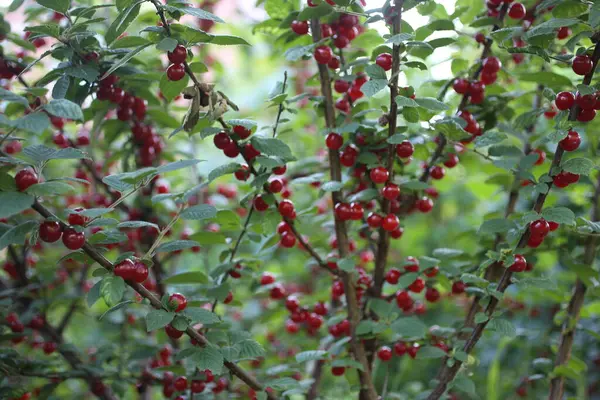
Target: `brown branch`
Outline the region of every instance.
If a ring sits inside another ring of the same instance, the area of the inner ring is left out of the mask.
[[[252,388],[261,391],[265,389],[258,381],[239,366],[229,361],[225,361],[225,366],[233,374]],[[127,285],[133,289],[144,298],[149,300],[150,304],[157,309],[166,309],[158,298],[141,284],[133,282],[126,281]],[[86,242],[82,249],[86,254],[100,265],[109,271],[114,270],[114,265],[90,244]],[[209,344],[208,340],[191,326],[186,329],[185,333],[203,347]],[[45,218],[55,217],[50,211],[37,201],[31,207]],[[278,398],[275,395],[267,392],[268,398],[274,400]],[[68,226],[61,221],[58,221],[63,229]]]
[[[575,332],[575,326],[579,318],[584,301],[584,297],[587,289],[586,285],[578,278],[566,311],[567,316],[563,324],[559,345],[555,362],[555,368],[567,364],[570,358]],[[559,400],[563,398],[565,380],[564,376],[560,375],[551,379],[549,400]],[[593,265],[595,259],[597,246],[597,236],[591,235],[588,239],[585,248],[583,260],[586,265]],[[600,173],[598,177],[595,190],[592,201],[593,207],[591,217],[591,221],[597,222],[600,218]]]
[[[454,378],[462,365],[461,361],[455,359],[452,367],[446,368],[443,366],[440,374],[438,375],[439,379],[437,386],[427,398],[427,400],[436,400],[440,398],[446,390],[448,385]],[[481,337],[485,328],[491,319],[488,319],[476,325],[469,338],[464,345],[462,350],[469,355]],[[592,71],[585,76],[582,83],[585,85],[589,85],[593,77],[597,65],[600,58],[600,44],[596,43],[592,57],[593,65]],[[506,267],[495,291],[497,291],[503,294],[511,283],[512,271]],[[539,194],[532,209],[539,214],[542,209],[549,192],[552,187],[552,183],[548,183],[548,192]],[[548,173],[559,167],[565,150],[558,146]],[[488,318],[492,316],[499,302],[498,298],[492,296],[484,312]],[[530,235],[529,224],[521,236],[516,248],[519,249],[525,247]],[[576,121],[579,108],[576,104],[570,109],[569,121]]]
[[[363,344],[355,335],[355,330],[362,317],[356,295],[356,288],[354,284],[352,274],[340,271],[345,290],[348,318],[350,324],[351,346],[354,356],[364,369],[358,372],[361,385],[361,393],[365,394],[365,400],[377,400],[377,395],[370,372],[370,367]],[[336,125],[331,80],[327,66],[319,63],[318,67],[322,93],[324,97],[325,119],[327,128],[334,129]],[[336,235],[340,257],[345,259],[349,254],[349,242],[347,228],[344,221],[334,217]],[[339,150],[329,149],[330,176],[332,181],[342,182],[342,175]],[[317,44],[321,39],[321,28],[318,18],[312,18],[311,27],[313,42]],[[342,193],[335,190],[332,194],[333,204],[335,205],[342,201]]]

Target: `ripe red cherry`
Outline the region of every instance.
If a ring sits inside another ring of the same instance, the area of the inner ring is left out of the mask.
[[[396,152],[399,157],[403,158],[407,158],[412,156],[414,152],[414,148],[411,142],[407,141],[403,141],[403,142],[397,145],[396,148]]]
[[[373,168],[370,172],[370,177],[373,182],[377,184],[386,182],[387,181],[389,177],[389,173],[386,168],[380,166],[380,167]]]
[[[84,209],[82,208],[76,208],[74,211],[78,213],[73,213],[69,214],[68,218],[68,222],[70,226],[77,225],[85,225],[87,222],[88,218],[80,213]]]
[[[334,90],[338,93],[342,94],[347,92],[350,88],[350,82],[343,80],[339,79],[335,81],[334,86]]]
[[[278,300],[282,299],[286,296],[286,292],[284,287],[280,284],[276,284],[271,288],[270,293],[270,298],[274,300]]]
[[[169,305],[173,308],[175,312],[179,312],[185,309],[187,305],[187,300],[185,296],[179,293],[173,293],[169,298]]]
[[[4,150],[7,154],[14,154],[19,153],[22,149],[22,145],[20,141],[15,140],[10,142],[5,145]]]
[[[348,113],[350,110],[350,105],[348,99],[345,97],[341,97],[343,98],[338,99],[335,104],[336,109],[344,113]]]
[[[485,36],[482,32],[478,32],[475,36],[475,39],[477,43],[484,43],[486,42],[486,38]]]
[[[293,205],[292,201],[286,199],[280,202],[278,208],[280,214],[285,218],[294,218],[295,214],[294,203]]]
[[[278,166],[272,169],[272,172],[276,175],[283,175],[285,174],[287,170],[287,166],[285,165],[281,165],[283,166]]]
[[[350,218],[352,220],[361,220],[364,214],[364,210],[363,206],[359,203],[358,202],[354,202],[350,204],[351,215]]]
[[[350,205],[347,203],[337,203],[334,208],[334,211],[337,218],[343,221],[348,220],[350,220],[352,216],[352,211]]]
[[[242,139],[242,140],[247,138],[252,134],[252,130],[240,125],[235,125],[233,128],[233,132]]]
[[[521,3],[514,2],[510,7],[508,11],[508,16],[513,19],[522,19],[526,16],[526,11],[525,6]]]
[[[314,52],[314,56],[317,63],[322,64],[327,64],[331,59],[333,55],[331,48],[327,46],[323,45],[317,47]]]
[[[58,346],[57,343],[53,342],[45,342],[43,345],[43,350],[46,355],[52,354],[53,353],[57,350]]]
[[[269,192],[274,193],[280,193],[283,188],[283,183],[278,179],[273,179],[269,184],[268,188]]]
[[[535,149],[532,151],[538,154],[538,158],[536,162],[535,161],[535,165],[542,165],[544,162],[546,158],[546,154],[543,150],[539,149]]]
[[[425,287],[425,282],[422,278],[418,278],[408,286],[408,288],[409,290],[415,293],[420,293]]]
[[[496,82],[497,78],[497,73],[495,72],[491,72],[484,70],[483,70],[480,76],[480,79],[482,83],[486,85],[490,85]]]
[[[237,179],[241,181],[245,181],[248,179],[250,175],[250,171],[248,166],[246,165],[242,165],[234,174],[236,178]]]
[[[569,131],[566,137],[559,142],[560,147],[564,150],[567,151],[573,151],[580,147],[581,139],[579,135],[576,131]]]
[[[411,308],[413,304],[413,300],[410,296],[409,292],[405,291],[398,291],[396,294],[396,302],[399,308],[406,310]]]
[[[397,342],[399,343],[394,344],[394,351],[396,355],[401,356],[407,353],[407,347],[406,343],[402,342]]]
[[[31,186],[38,183],[38,177],[36,173],[28,169],[24,169],[20,171],[15,175],[15,183],[19,191],[24,191]]]
[[[582,93],[577,92],[575,98],[575,103],[581,108],[585,110],[586,109],[594,109],[596,102],[596,96],[591,94],[585,95],[580,94]]]
[[[286,308],[291,312],[296,312],[294,311],[298,310],[300,304],[298,299],[295,295],[291,295],[287,297],[285,304]]]
[[[466,288],[466,284],[464,282],[460,281],[457,281],[453,283],[452,288],[452,293],[455,294],[463,294]]]
[[[173,384],[174,388],[178,391],[182,391],[186,389],[187,387],[187,381],[186,377],[181,376],[176,379]]]
[[[140,261],[135,261],[134,266],[135,267],[133,275],[133,280],[138,283],[142,283],[145,282],[148,277],[149,273],[148,267],[142,262]]]
[[[191,384],[191,389],[192,393],[201,393],[205,390],[206,386],[207,385],[203,382],[199,380],[193,380]]]
[[[338,150],[342,147],[343,143],[343,137],[336,133],[332,132],[327,135],[326,140],[326,145],[328,149],[333,150]]]
[[[334,39],[334,44],[336,48],[342,49],[348,47],[350,43],[350,39],[346,36],[337,34]]]
[[[398,217],[394,214],[388,214],[383,218],[382,223],[382,227],[385,231],[389,232],[393,231],[398,228],[400,222]]]
[[[327,314],[328,310],[326,305],[322,302],[319,302],[315,304],[314,308],[314,312],[319,315],[324,316]]]
[[[558,30],[557,34],[557,38],[560,40],[566,39],[571,33],[571,29],[568,27],[562,27]]]
[[[509,270],[513,272],[521,272],[525,271],[527,262],[524,256],[520,255],[515,255],[514,257],[514,261],[512,265],[510,265]]]
[[[494,73],[498,72],[501,68],[502,65],[500,61],[497,57],[491,56],[490,57],[486,57],[483,61],[482,65],[483,71],[485,71],[489,73]]]
[[[586,75],[591,72],[593,68],[593,64],[592,60],[589,56],[585,55],[578,55],[573,59],[572,66],[573,71],[578,75]]]
[[[469,92],[470,86],[470,82],[466,79],[462,78],[458,78],[454,80],[453,84],[453,88],[457,94],[465,94]]]
[[[570,92],[564,91],[559,93],[558,93],[555,99],[555,103],[556,107],[560,110],[569,110],[573,105],[575,101],[575,96]]]
[[[185,69],[183,64],[171,64],[167,69],[166,74],[167,72],[167,78],[171,81],[178,81],[182,79],[185,75]]]
[[[331,368],[332,375],[336,376],[340,376],[344,375],[345,371],[345,367],[341,366],[335,366]]]
[[[379,350],[378,348],[377,354],[378,358],[382,361],[389,361],[392,357],[392,351],[390,347],[386,346],[382,346]]]
[[[432,210],[433,206],[433,202],[430,198],[426,197],[422,197],[421,199],[417,200],[416,205],[417,209],[422,212],[426,213]]]
[[[281,246],[287,248],[293,248],[296,243],[296,238],[293,233],[289,232],[285,232],[281,237],[280,242]]]
[[[183,334],[185,332],[181,331],[180,331],[175,328],[170,324],[166,326],[165,327],[165,331],[167,335],[171,338],[176,339],[180,338]]]
[[[594,109],[581,109],[578,114],[577,116],[577,120],[581,122],[589,122],[593,120],[595,118],[596,112]]]
[[[548,222],[546,220],[542,219],[538,219],[538,220],[532,222],[529,227],[531,236],[534,237],[538,238],[542,238],[548,234],[550,230],[550,226]]]
[[[437,289],[433,288],[429,287],[431,288],[427,288],[425,295],[425,299],[430,302],[433,303],[438,301],[440,297],[440,293]]]
[[[117,264],[114,268],[114,272],[115,276],[119,276],[125,280],[133,280],[135,273],[135,266],[134,262],[130,259],[125,259]]]
[[[419,261],[414,257],[411,256],[407,257],[407,263],[404,267],[405,271],[410,272],[418,272],[419,270]]]
[[[62,234],[62,229],[59,223],[55,221],[45,221],[40,225],[39,232],[39,236],[41,240],[48,243],[52,243],[58,241]]]
[[[291,320],[287,320],[285,324],[285,328],[288,333],[293,334],[297,333],[299,330],[299,325],[293,321]]]
[[[457,154],[451,153],[447,155],[447,159],[444,161],[444,165],[449,168],[453,168],[454,167],[458,164],[459,160],[458,156],[456,155]]]
[[[392,55],[389,53],[380,53],[376,58],[376,64],[386,71],[388,71],[392,68],[393,58],[392,60]]]
[[[550,232],[555,231],[559,228],[560,224],[556,222],[552,221],[548,221]]]
[[[225,132],[219,132],[214,136],[213,141],[215,145],[218,149],[224,150],[226,148],[230,145],[232,141],[228,134]]]
[[[438,180],[442,179],[445,175],[445,170],[443,167],[439,166],[433,166],[430,171],[431,177],[434,179]]]
[[[268,272],[264,272],[261,277],[260,281],[261,285],[267,285],[271,284],[275,282],[275,278],[272,274]]]
[[[367,224],[372,228],[377,228],[382,225],[381,224],[383,220],[383,218],[379,215],[375,213],[370,213],[367,218]]]
[[[400,194],[400,187],[397,185],[393,183],[387,183],[382,190],[382,193],[383,197],[389,200],[393,200],[397,198]]]
[[[308,33],[309,27],[307,21],[298,21],[294,20],[293,22],[292,20],[291,27],[292,31],[298,35],[304,35]]]
[[[65,246],[66,247],[71,250],[77,250],[81,248],[85,243],[85,236],[84,232],[78,232],[72,228],[66,228],[63,233],[62,237],[62,241]]]
[[[268,203],[263,199],[261,195],[258,195],[254,200],[253,204],[255,209],[260,212],[266,211],[269,207]]]
[[[334,70],[339,68],[341,66],[341,62],[340,58],[336,56],[332,56],[332,57],[328,63],[327,64],[329,68]]]
[[[401,275],[401,273],[398,269],[394,268],[390,268],[386,274],[385,279],[389,284],[397,284],[399,279]]]

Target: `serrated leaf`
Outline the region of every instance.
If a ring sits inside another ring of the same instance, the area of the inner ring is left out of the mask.
[[[412,316],[414,317],[406,317],[400,318],[394,322],[391,326],[392,331],[397,334],[403,338],[420,338],[425,336],[427,332],[427,327],[419,318]]]
[[[516,329],[512,323],[506,319],[494,318],[488,323],[487,328],[490,330],[496,331],[504,336],[511,337],[511,338],[516,336]]]
[[[125,291],[125,281],[121,277],[115,276],[107,276],[102,279],[100,289],[100,293],[107,305],[111,306],[115,305],[120,302],[122,298]]]
[[[420,359],[434,359],[441,358],[446,356],[446,352],[439,348],[435,346],[424,346],[419,349],[417,356]]]
[[[171,312],[166,311],[161,309],[162,310],[153,310],[149,312],[146,316],[146,325],[147,333],[157,329],[162,328],[169,324],[172,321],[176,314]]]
[[[168,277],[163,280],[163,283],[168,284],[204,284],[209,282],[207,275],[201,271],[187,271],[189,272],[184,272]]]
[[[208,324],[212,324],[219,323],[220,321],[219,317],[214,313],[208,310],[198,307],[189,307],[184,310],[184,315],[190,318],[193,324],[197,323]]]
[[[210,370],[214,374],[219,374],[221,373],[224,361],[223,355],[221,353],[217,348],[209,345],[204,347],[197,352],[196,352],[188,359],[193,363],[194,367],[201,371]]]
[[[117,17],[112,23],[108,29],[105,35],[105,39],[107,44],[109,45],[123,33],[135,19],[138,15],[140,10],[140,4],[143,2],[138,0],[135,3],[121,11]]]
[[[304,362],[311,361],[326,359],[328,355],[328,352],[323,350],[313,350],[309,351],[304,351],[299,353],[295,355],[296,362],[300,363]]]
[[[203,220],[208,219],[215,218],[217,214],[217,210],[214,206],[206,204],[200,204],[195,206],[189,207],[185,209],[181,212],[180,217],[185,220]]]
[[[80,106],[66,99],[53,99],[43,107],[47,112],[55,116],[71,120],[76,120],[80,121],[83,120],[83,113]]]
[[[541,216],[548,221],[556,222],[562,224],[573,225],[575,222],[575,215],[572,210],[565,207],[550,207],[542,210]]]
[[[589,175],[591,171],[594,167],[594,163],[590,160],[586,158],[572,158],[562,163],[561,167],[564,171],[580,175]]]
[[[252,145],[259,151],[263,154],[280,157],[285,161],[293,161],[296,159],[292,154],[291,150],[288,145],[279,139],[268,138],[257,136],[253,136],[251,140]]]
[[[211,182],[219,177],[236,172],[242,166],[238,163],[230,163],[218,167],[214,169],[209,173],[208,177],[208,181]]]
[[[150,222],[144,221],[126,221],[121,223],[120,223],[115,227],[118,229],[133,229],[150,227],[160,232],[160,228],[155,224]]]
[[[433,111],[443,111],[449,109],[449,108],[445,103],[441,102],[434,98],[416,98],[415,101],[420,106],[426,109]]]
[[[57,181],[49,181],[32,185],[28,188],[26,192],[33,195],[40,196],[65,195],[75,193],[76,191],[74,187],[66,183]]]
[[[38,226],[38,221],[27,221],[19,225],[12,227],[3,233],[0,237],[0,250],[4,249],[8,246],[12,244],[16,244],[20,245],[24,244],[26,236],[29,233]]]
[[[486,234],[505,233],[512,229],[514,229],[516,226],[515,222],[507,219],[491,219],[486,221],[480,226],[479,231],[480,234]]]
[[[35,198],[29,194],[18,192],[0,192],[0,218],[7,218],[19,213],[29,208],[33,205]]]
[[[176,240],[170,242],[164,243],[160,245],[156,248],[155,253],[163,253],[189,249],[194,247],[199,246],[199,243],[191,240]]]

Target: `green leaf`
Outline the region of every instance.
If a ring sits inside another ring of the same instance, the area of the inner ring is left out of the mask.
[[[172,252],[176,251],[189,249],[193,247],[199,246],[199,243],[191,240],[176,240],[170,242],[164,243],[160,245],[156,248],[155,253],[163,253]]]
[[[114,49],[120,49],[125,48],[136,47],[147,44],[152,44],[149,40],[139,36],[124,36],[124,37],[117,39],[109,46]]]
[[[572,85],[571,80],[565,76],[553,72],[547,71],[538,71],[536,72],[526,72],[518,75],[519,81],[532,82],[543,82],[547,86],[559,90]]]
[[[446,352],[439,348],[435,346],[425,346],[421,348],[420,348],[418,352],[418,358],[421,359],[434,359],[441,358],[446,356]]]
[[[97,302],[100,297],[100,288],[102,284],[102,281],[97,281],[94,285],[90,290],[88,293],[86,297],[86,301],[89,308],[90,308]]]
[[[55,99],[64,99],[68,91],[70,84],[70,77],[66,75],[62,75],[56,82],[52,90],[52,97]]]
[[[449,109],[449,108],[446,104],[439,101],[433,98],[416,98],[415,101],[417,103],[422,107],[429,110],[434,111],[443,111]]]
[[[365,69],[365,71],[371,79],[387,80],[386,72],[383,68],[376,64],[369,64]]]
[[[565,207],[552,207],[542,210],[541,216],[548,221],[556,222],[562,224],[573,225],[575,222],[575,214],[569,209]]]
[[[168,79],[166,72],[161,76],[159,84],[159,88],[161,92],[167,101],[172,101],[176,97],[188,86],[189,78],[187,74],[181,79],[177,81],[173,81]]]
[[[193,62],[189,64],[189,67],[192,72],[197,73],[203,73],[208,72],[208,68],[204,63],[197,61],[198,62]]]
[[[400,184],[403,189],[413,190],[417,191],[426,189],[430,186],[426,183],[418,180],[413,180]]]
[[[193,364],[195,368],[201,371],[210,370],[214,374],[220,374],[222,370],[224,361],[223,355],[221,353],[216,347],[210,345],[204,347],[200,349],[196,352],[189,358]]]
[[[594,167],[594,163],[590,160],[586,158],[572,158],[562,163],[561,166],[564,171],[580,175],[589,175],[591,171]]]
[[[300,21],[306,21],[312,18],[317,17],[323,17],[331,13],[334,9],[330,5],[325,2],[320,2],[322,3],[315,7],[305,7],[299,14],[296,19]],[[280,10],[276,11],[276,7],[272,7],[270,15],[274,13],[278,13],[282,11]],[[283,0],[267,0],[267,4],[276,2],[280,2]]]
[[[583,4],[578,1],[571,0],[569,1],[564,1],[557,5],[552,11],[553,17],[558,18],[566,18],[577,17],[587,12],[589,7],[589,4]]]
[[[259,151],[264,154],[272,156],[276,156],[281,158],[285,161],[293,161],[296,159],[292,154],[291,150],[288,145],[279,139],[268,138],[257,136],[253,136],[251,140],[252,145]]]
[[[28,193],[37,196],[44,196],[63,195],[72,194],[76,192],[75,188],[73,186],[63,182],[57,181],[49,181],[32,185],[25,191]]]
[[[486,131],[482,136],[478,136],[475,140],[476,147],[484,147],[497,144],[507,139],[508,139],[508,135],[504,133],[496,131]]]
[[[201,231],[191,235],[190,239],[198,242],[202,245],[206,245],[225,244],[226,242],[226,237],[224,234],[217,232],[207,232]]]
[[[407,41],[413,39],[414,35],[410,33],[401,33],[396,35],[395,35],[388,38],[385,42],[387,44],[393,44],[398,45]]]
[[[118,310],[129,304],[133,303],[133,301],[132,300],[128,300],[117,304],[106,311],[99,317],[99,320],[101,320],[108,314]]]
[[[299,353],[295,355],[296,362],[300,363],[304,362],[311,361],[326,359],[328,355],[328,352],[323,350],[313,350],[309,351],[304,351]]]
[[[363,365],[359,362],[353,359],[349,358],[344,358],[340,359],[336,358],[331,362],[331,366],[334,367],[343,367],[350,368],[363,371],[364,369]]]
[[[72,148],[58,149],[54,149],[41,145],[32,145],[34,146],[29,146],[23,149],[23,154],[30,158],[37,163],[41,163],[55,159],[89,159],[89,156],[84,152],[78,149]]]
[[[207,324],[215,324],[220,322],[220,318],[214,313],[208,310],[198,307],[187,307],[183,313],[186,316],[191,319],[192,324],[198,323]]]
[[[0,236],[0,250],[4,249],[8,246],[12,244],[17,244],[22,245],[25,241],[26,235],[39,225],[37,221],[27,221],[19,225],[11,228],[5,232]]]
[[[157,50],[165,51],[169,52],[174,50],[177,46],[179,42],[175,39],[170,37],[164,37],[156,46]]]
[[[366,97],[371,97],[382,90],[386,87],[388,83],[387,79],[371,79],[362,85],[360,90]]]
[[[214,206],[206,204],[200,204],[195,206],[189,207],[183,210],[180,215],[181,218],[187,220],[203,220],[208,219],[215,218],[217,214],[217,210]]]
[[[236,344],[236,346],[239,350],[239,359],[254,359],[262,357],[265,355],[265,351],[263,347],[256,341],[251,339],[248,339]]]
[[[297,61],[307,54],[313,51],[316,46],[315,44],[309,44],[311,45],[299,46],[291,47],[285,51],[284,56],[287,61],[293,62]]]
[[[42,6],[58,12],[62,14],[65,14],[69,9],[71,4],[70,0],[36,0],[36,2]]]
[[[321,186],[321,190],[325,191],[326,192],[335,192],[340,190],[343,188],[343,184],[341,182],[335,181],[328,181],[330,182],[326,182]]]
[[[29,208],[33,205],[35,198],[31,195],[19,192],[0,192],[0,218],[7,218],[19,213]]]
[[[596,1],[592,4],[588,18],[588,22],[594,30],[598,30],[597,29],[600,25],[600,2]]]
[[[265,10],[270,17],[276,19],[283,19],[287,17],[290,12],[295,11],[294,2],[289,0],[264,0],[264,6]],[[316,14],[309,17],[310,18],[320,16],[322,14]],[[330,9],[333,7],[326,7]],[[312,8],[311,6],[306,8]],[[314,8],[319,8],[318,6]]]
[[[112,306],[120,302],[122,298],[125,291],[125,281],[120,277],[110,275],[103,278],[100,288],[100,293],[107,305]]]
[[[164,279],[163,282],[165,284],[204,284],[209,282],[207,275],[201,271],[189,271],[173,275]]]
[[[39,134],[43,132],[48,128],[50,124],[50,120],[47,114],[39,112],[36,112],[29,114],[12,121],[11,123],[15,128],[30,132],[35,134]]]
[[[512,337],[516,337],[516,329],[510,321],[503,319],[498,318],[494,318],[487,325],[488,329],[496,331],[504,336]],[[420,356],[420,351],[419,354]]]
[[[465,254],[463,250],[448,248],[437,248],[432,253],[434,257],[443,258],[452,258],[460,256],[460,255]]]
[[[230,163],[218,167],[214,169],[209,173],[208,177],[208,181],[211,182],[219,177],[236,172],[242,166],[238,163]]]
[[[0,100],[10,102],[14,102],[19,103],[27,107],[29,106],[29,102],[25,97],[21,96],[3,88],[0,88]]]
[[[140,46],[128,53],[111,67],[100,79],[101,80],[105,79],[107,77],[115,71],[125,64],[136,55],[142,51],[146,48],[152,44],[148,43]]]
[[[83,120],[83,113],[80,106],[66,99],[54,99],[47,103],[43,108],[49,113],[55,116],[72,120],[76,120],[80,121]]]
[[[421,338],[425,336],[428,330],[427,326],[420,320],[416,317],[405,317],[397,319],[391,326],[392,331],[400,336],[405,339],[412,338]]]
[[[172,321],[176,314],[174,313],[163,310],[151,310],[146,316],[146,328],[148,333],[152,331],[166,326]]]
[[[414,108],[410,108],[404,107],[402,110],[402,114],[405,120],[410,123],[415,123],[419,122],[420,115],[419,114],[418,110]]]
[[[144,221],[126,221],[121,223],[120,223],[115,227],[118,229],[133,229],[149,227],[154,229],[160,232],[160,228],[155,224],[150,222]]]
[[[218,45],[237,45],[252,46],[246,40],[240,37],[231,35],[210,35],[210,39],[207,43]]]
[[[512,229],[514,229],[516,226],[515,222],[507,219],[491,219],[484,222],[479,229],[479,234],[488,234],[505,233]]]
[[[418,107],[419,105],[416,101],[410,98],[402,96],[397,96],[396,98],[396,102],[399,107]]]
[[[112,22],[105,35],[105,39],[107,44],[109,45],[122,34],[137,17],[139,13],[142,1],[138,0],[133,4],[120,12],[116,19]],[[143,46],[150,45],[147,44]]]
[[[168,5],[163,7],[170,12],[177,12],[193,16],[203,20],[209,20],[221,23],[225,23],[222,19],[215,15],[207,11],[203,10],[199,8],[191,7],[176,7]]]

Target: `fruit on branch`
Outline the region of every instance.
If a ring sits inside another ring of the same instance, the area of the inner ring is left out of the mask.
[[[390,360],[392,357],[392,353],[393,355],[391,348],[387,346],[383,346],[377,350],[377,356],[380,360],[385,362]]]
[[[174,293],[170,295],[169,300],[169,305],[174,311],[175,312],[179,312],[183,311],[186,307],[187,305],[187,300],[185,296],[179,293]]]
[[[526,16],[526,11],[525,6],[521,3],[516,2],[511,4],[508,10],[508,16],[513,19],[522,19]]]
[[[167,78],[171,81],[178,81],[182,79],[185,75],[185,68],[183,64],[171,64],[167,69]]]
[[[47,220],[40,224],[39,231],[39,236],[42,241],[49,243],[53,243],[57,241],[61,238],[62,234],[62,228],[58,222]]]
[[[514,256],[514,260],[512,264],[509,266],[509,270],[513,272],[521,272],[525,271],[527,263],[527,262],[524,256],[518,254]]]
[[[389,174],[388,170],[384,167],[379,166],[381,167],[376,167],[371,170],[369,175],[372,181],[376,184],[385,183],[389,178]]]
[[[182,331],[180,331],[175,328],[170,324],[169,323],[166,327],[165,325],[165,331],[168,336],[173,339],[178,339],[185,333]]]
[[[174,64],[182,64],[186,61],[187,57],[187,50],[185,47],[181,45],[177,45],[174,49],[174,50],[167,53],[169,61]]]
[[[576,131],[569,131],[566,137],[559,142],[560,147],[564,150],[569,152],[577,150],[579,148],[581,141],[581,139],[579,135]]]
[[[331,48],[327,46],[323,45],[321,45],[316,48],[314,52],[314,56],[317,63],[322,64],[328,64],[331,59],[333,55]]]
[[[380,53],[376,58],[376,64],[381,67],[384,71],[389,71],[392,67],[393,60],[392,59],[392,55],[389,53]]]
[[[593,67],[593,63],[591,58],[587,55],[579,55],[575,56],[572,62],[572,68],[574,72],[578,75],[587,75],[592,71]]]
[[[339,134],[332,132],[327,135],[326,140],[326,145],[328,149],[333,150],[338,150],[342,147],[343,143],[343,137]]]
[[[62,241],[65,246],[66,247],[71,250],[77,250],[83,247],[85,243],[85,233],[76,231],[74,228],[69,227],[64,229],[62,237]]]
[[[569,110],[574,104],[575,100],[575,96],[570,92],[569,92],[564,91],[557,94],[555,100],[555,104],[558,109],[562,111],[563,110]]]
[[[33,185],[38,183],[39,179],[36,173],[29,169],[24,169],[20,171],[15,175],[15,182],[16,186],[19,191],[24,191]]]

